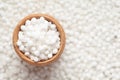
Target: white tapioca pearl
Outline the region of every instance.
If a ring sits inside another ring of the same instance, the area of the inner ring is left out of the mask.
[[[32,18],[31,21],[31,22],[35,23],[37,19],[36,18]]]
[[[34,56],[32,55],[29,56],[31,60],[34,60]]]
[[[46,57],[42,52],[39,57],[41,58],[39,59],[45,59]]]
[[[21,27],[22,32],[23,31],[27,29],[26,28],[23,24]]]
[[[45,54],[49,54],[51,52],[47,51],[46,50]]]
[[[31,24],[30,20],[26,20],[25,26],[26,25],[27,26]]]
[[[52,58],[53,54],[48,54],[48,58]]]
[[[23,32],[21,31],[19,31],[18,36],[19,38],[23,38]]]
[[[34,51],[37,49],[34,47],[32,47],[31,50]]]
[[[22,43],[19,39],[17,42],[18,47],[19,46],[23,45],[22,44]]]
[[[38,57],[34,57],[33,59],[36,63],[37,61],[38,63],[39,59]]]
[[[29,52],[25,52],[25,55],[28,56],[31,54]]]
[[[24,46],[22,44],[20,47],[19,45],[19,49],[22,51],[24,51]]]
[[[53,54],[56,54],[58,51],[58,49],[53,49]]]
[[[38,51],[36,51],[34,52],[35,56],[39,56],[40,54],[40,52]]]
[[[56,25],[53,24],[49,27],[53,30],[57,29],[56,28]]]
[[[45,20],[45,18],[44,17],[40,17],[39,20],[40,22],[44,22]]]

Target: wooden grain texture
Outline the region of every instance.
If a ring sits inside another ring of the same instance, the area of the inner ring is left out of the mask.
[[[24,18],[19,22],[14,30],[13,35],[13,45],[16,52],[22,59],[28,63],[33,65],[40,66],[46,65],[54,61],[59,58],[63,51],[65,46],[65,42],[66,38],[65,37],[65,33],[62,27],[57,20],[50,16],[46,14],[31,14],[29,15]],[[19,50],[19,48],[16,43],[17,43],[18,38],[18,34],[20,30],[21,25],[24,25],[27,19],[28,20],[32,20],[30,19],[34,17],[37,18],[43,17],[47,20],[51,22],[56,25],[58,32],[59,30],[60,36],[60,47],[57,53],[58,54],[56,54],[51,58],[50,59],[37,62],[32,61],[31,59],[26,56],[25,56],[23,52]]]

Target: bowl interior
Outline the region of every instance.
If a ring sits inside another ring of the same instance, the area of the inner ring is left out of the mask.
[[[29,15],[22,19],[17,25],[14,31],[13,36],[13,45],[15,50],[20,57],[27,62],[34,65],[45,65],[50,63],[55,60],[60,56],[63,51],[65,44],[65,35],[64,31],[61,26],[58,22],[57,20],[50,16],[45,14],[33,14]],[[57,53],[58,54],[56,54],[51,58],[47,60],[44,60],[37,62],[32,61],[31,59],[26,56],[25,56],[23,52],[19,50],[19,48],[16,43],[18,39],[18,34],[21,29],[20,30],[21,25],[24,25],[26,21],[27,20],[31,20],[33,17],[38,18],[43,17],[47,20],[51,22],[56,25],[56,27],[60,34],[60,47]]]

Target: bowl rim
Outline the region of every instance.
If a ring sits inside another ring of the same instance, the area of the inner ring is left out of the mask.
[[[62,27],[56,19],[51,16],[47,14],[29,14],[29,15],[25,17],[21,20],[19,21],[13,32],[13,46],[16,52],[19,56],[21,58],[28,63],[33,65],[40,66],[46,65],[54,61],[59,58],[63,51],[65,46],[65,39],[66,41],[65,33]],[[20,30],[21,25],[24,25],[26,21],[27,20],[31,20],[33,18],[41,18],[39,17],[43,17],[47,20],[51,22],[56,25],[56,27],[60,34],[60,46],[58,52],[51,58],[43,61],[35,62],[29,58],[25,55],[24,54],[21,50],[20,52],[18,45],[17,47],[18,33],[21,29]]]

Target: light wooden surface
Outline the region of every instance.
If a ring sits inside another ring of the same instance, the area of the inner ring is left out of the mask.
[[[13,45],[16,52],[22,59],[28,63],[33,65],[40,66],[46,65],[54,61],[59,58],[63,51],[65,46],[65,38],[66,40],[65,35],[63,28],[62,27],[57,20],[50,16],[46,14],[31,14],[29,15],[24,18],[19,22],[14,30],[13,35]],[[60,33],[60,47],[57,53],[58,54],[56,54],[51,58],[47,60],[36,62],[32,61],[31,59],[26,56],[25,56],[23,52],[19,50],[19,48],[16,43],[18,39],[18,34],[20,30],[21,25],[24,25],[26,20],[29,20],[34,17],[36,18],[40,18],[41,16],[45,18],[46,20],[50,21],[56,25],[57,29]]]

